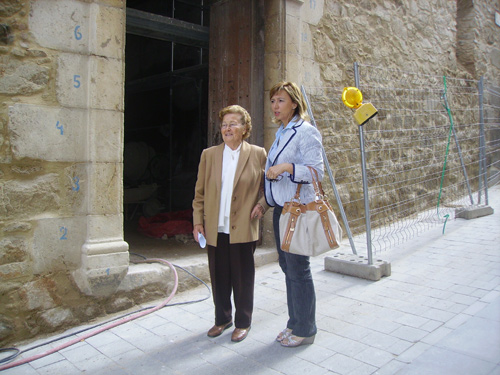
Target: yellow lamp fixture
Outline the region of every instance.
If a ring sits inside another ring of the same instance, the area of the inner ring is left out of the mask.
[[[347,87],[343,89],[342,97],[342,101],[347,107],[356,109],[354,116],[355,119],[360,126],[364,124],[378,113],[377,109],[370,103],[363,104],[362,101],[363,97],[361,92],[358,88],[354,87]]]

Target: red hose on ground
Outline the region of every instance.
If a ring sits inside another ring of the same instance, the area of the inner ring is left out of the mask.
[[[70,346],[100,333],[107,330],[154,312],[162,308],[169,303],[174,296],[178,287],[178,275],[173,265],[167,261],[162,259],[153,258],[137,262],[144,263],[156,262],[163,263],[169,266],[174,273],[174,287],[170,295],[160,304],[147,310],[142,311],[134,315],[131,315],[104,326],[67,342],[59,346],[49,350],[43,353],[1,366],[0,367],[0,371],[28,363],[59,351]]]

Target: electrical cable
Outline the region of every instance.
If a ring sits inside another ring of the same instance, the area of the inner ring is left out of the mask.
[[[109,329],[133,320],[159,310],[164,307],[181,305],[194,303],[203,301],[211,297],[210,295],[198,300],[189,301],[172,304],[168,304],[175,294],[178,286],[178,275],[174,267],[181,269],[205,285],[210,293],[210,287],[202,280],[186,269],[162,259],[152,258],[147,258],[142,255],[135,253],[129,253],[144,259],[134,263],[143,263],[158,262],[168,265],[174,273],[174,287],[170,295],[161,303],[156,306],[145,307],[135,311],[127,313],[113,319],[92,326],[34,346],[21,351],[17,348],[0,348],[0,352],[6,352],[13,351],[14,353],[7,357],[0,360],[0,364],[12,361],[18,356],[32,350],[52,343],[87,331],[105,325],[106,326],[82,336],[73,339],[62,345],[40,354],[15,362],[6,365],[0,366],[0,371],[27,363],[54,353],[97,334]],[[111,324],[108,323],[115,322]]]

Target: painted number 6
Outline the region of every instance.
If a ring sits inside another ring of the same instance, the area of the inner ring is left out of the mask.
[[[76,39],[77,40],[81,40],[82,38],[83,37],[81,32],[79,31],[80,27],[81,26],[76,26],[74,30],[74,35]]]

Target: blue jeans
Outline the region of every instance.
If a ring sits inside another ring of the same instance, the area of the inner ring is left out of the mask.
[[[279,221],[283,207],[279,206],[275,206],[273,214],[273,226],[278,254],[279,254],[279,264],[285,275],[289,319],[287,323],[287,328],[292,329],[294,335],[302,337],[307,337],[315,335],[317,331],[315,320],[316,299],[314,286],[310,266],[309,257],[289,253],[281,250],[279,234]]]

